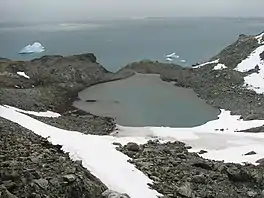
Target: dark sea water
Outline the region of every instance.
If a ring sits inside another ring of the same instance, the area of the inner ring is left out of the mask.
[[[92,52],[97,56],[100,63],[110,71],[115,71],[131,62],[146,59],[165,61],[165,55],[174,52],[181,57],[174,62],[187,67],[195,63],[207,60],[238,38],[239,34],[258,34],[264,30],[264,19],[247,19],[195,18],[177,18],[175,19],[164,19],[114,20],[102,21],[96,20],[79,23],[65,23],[57,24],[53,23],[31,24],[0,24],[0,57],[21,60],[27,60],[46,55],[68,55]],[[100,101],[95,103],[76,102],[75,105],[82,109],[100,115],[106,115],[117,117],[118,124],[130,126],[163,126],[186,127],[199,125],[216,118],[219,112],[198,99],[194,93],[190,90],[178,88],[170,84],[162,82],[156,77],[139,77],[118,81],[94,86],[80,93],[80,97],[84,100],[89,99],[96,99]],[[30,55],[19,55],[18,52],[25,46],[36,41],[42,42],[46,49],[45,53]],[[183,59],[186,63],[179,62]]]
[[[108,69],[114,71],[131,62],[144,59],[148,59],[164,61],[164,55],[175,51],[181,58],[175,63],[180,63],[181,59],[187,60],[187,63],[181,63],[184,67],[200,61],[206,60],[219,52],[224,47],[234,41],[240,33],[249,34],[256,34],[264,30],[264,19],[242,19],[200,18],[177,18],[175,19],[165,19],[155,20],[153,19],[102,21],[97,20],[79,23],[69,23],[53,24],[49,23],[35,24],[0,24],[0,57],[24,60],[48,54],[59,54],[63,55],[78,54],[88,52],[93,52],[98,58],[100,63]],[[22,56],[18,54],[21,48],[35,41],[40,41],[47,49],[45,53],[34,55]]]

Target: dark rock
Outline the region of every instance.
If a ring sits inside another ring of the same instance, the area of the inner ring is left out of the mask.
[[[7,190],[11,190],[15,188],[16,186],[17,188],[17,184],[15,182],[9,181],[4,181],[3,184]]]
[[[196,175],[191,178],[192,180],[192,182],[198,183],[202,183],[202,184],[206,183],[206,179],[205,175],[201,174],[200,175]]]
[[[202,150],[201,149],[198,153],[198,154],[202,154],[200,155],[207,153],[208,153],[208,151]]]
[[[203,161],[197,161],[199,162],[195,162],[191,165],[193,166],[208,170],[212,170],[212,169],[211,165]]]
[[[264,158],[262,158],[256,161],[256,163],[258,163],[262,165],[264,165]]]
[[[264,50],[260,55],[261,60],[264,60]]]
[[[187,182],[186,183],[179,187],[178,188],[177,190],[178,194],[179,194],[185,197],[191,198],[193,193],[192,194],[191,184]]]
[[[236,182],[250,182],[252,178],[250,177],[252,176],[248,175],[248,173],[244,171],[239,168],[235,167],[231,167],[227,169],[227,174],[230,180]]]
[[[85,102],[93,103],[98,101],[96,100],[87,100]]]
[[[243,155],[253,155],[258,154],[254,151],[251,151],[245,154]]]
[[[103,197],[110,198],[130,198],[130,196],[129,195],[124,193],[124,194],[111,190],[107,189],[109,190],[104,191],[102,194]]]
[[[6,189],[5,189],[1,192],[0,190],[0,197],[3,198],[19,198],[13,194]]]
[[[118,142],[113,142],[113,145],[118,146],[122,146],[122,144]]]
[[[70,175],[64,175],[63,178],[64,180],[70,183],[75,181],[76,180],[76,176],[72,174],[68,174]]]
[[[44,189],[47,189],[49,185],[49,182],[47,180],[43,179],[36,179],[38,180],[34,180],[34,184],[35,183],[40,187]]]
[[[139,150],[139,145],[133,142],[129,142],[126,146],[129,151],[138,152]]]

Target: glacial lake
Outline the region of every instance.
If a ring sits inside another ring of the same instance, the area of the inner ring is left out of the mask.
[[[186,127],[192,127],[200,125],[212,120],[217,119],[217,115],[220,113],[219,110],[207,105],[204,100],[199,99],[195,93],[190,89],[177,87],[170,83],[162,81],[158,75],[151,75],[137,74],[127,79],[100,84],[88,88],[79,93],[79,100],[74,102],[74,106],[85,111],[96,115],[103,116],[115,117],[117,124],[125,126],[133,126],[137,127],[150,126]]]

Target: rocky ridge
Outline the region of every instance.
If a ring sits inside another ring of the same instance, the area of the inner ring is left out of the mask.
[[[65,57],[59,56],[45,56],[41,58],[30,61],[0,61],[0,104],[5,104],[28,110],[38,111],[45,110],[52,110],[60,113],[70,109],[72,102],[76,98],[79,91],[89,86],[104,82],[125,78],[132,74],[126,73],[112,73],[108,71],[96,62],[96,57],[92,54],[83,54],[81,55],[77,55]],[[24,72],[29,78],[20,75],[16,72]]]
[[[188,152],[189,147],[183,143],[179,142],[168,143],[162,144],[157,141],[150,141],[146,144],[140,145],[131,142],[124,146],[119,146],[117,149],[130,157],[129,162],[135,165],[140,170],[153,180],[153,184],[149,184],[149,186],[164,195],[164,198],[174,197],[181,198],[231,198],[250,198],[248,197],[260,198],[264,198],[264,179],[263,174],[264,168],[263,164],[259,166],[250,165],[250,164],[243,165],[228,163],[224,163],[220,161],[207,160],[202,158],[196,153],[192,153]]]
[[[81,165],[81,161],[74,162],[70,160],[69,156],[62,151],[60,145],[53,145],[45,139],[40,137],[32,132],[23,128],[18,125],[0,118],[0,198],[35,198],[48,197],[52,198],[63,197],[73,198],[80,197],[92,197],[96,198],[103,197],[102,193],[108,188]]]

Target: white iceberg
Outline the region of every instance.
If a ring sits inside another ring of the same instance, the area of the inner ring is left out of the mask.
[[[177,56],[175,52],[172,53],[167,55],[166,54],[166,58],[179,58],[178,54]]]
[[[44,46],[40,43],[38,42],[33,43],[31,46],[30,44],[24,47],[19,53],[20,54],[24,54],[39,53],[44,52],[45,50]]]
[[[173,61],[173,59],[168,57],[167,56],[166,61],[171,62]]]

